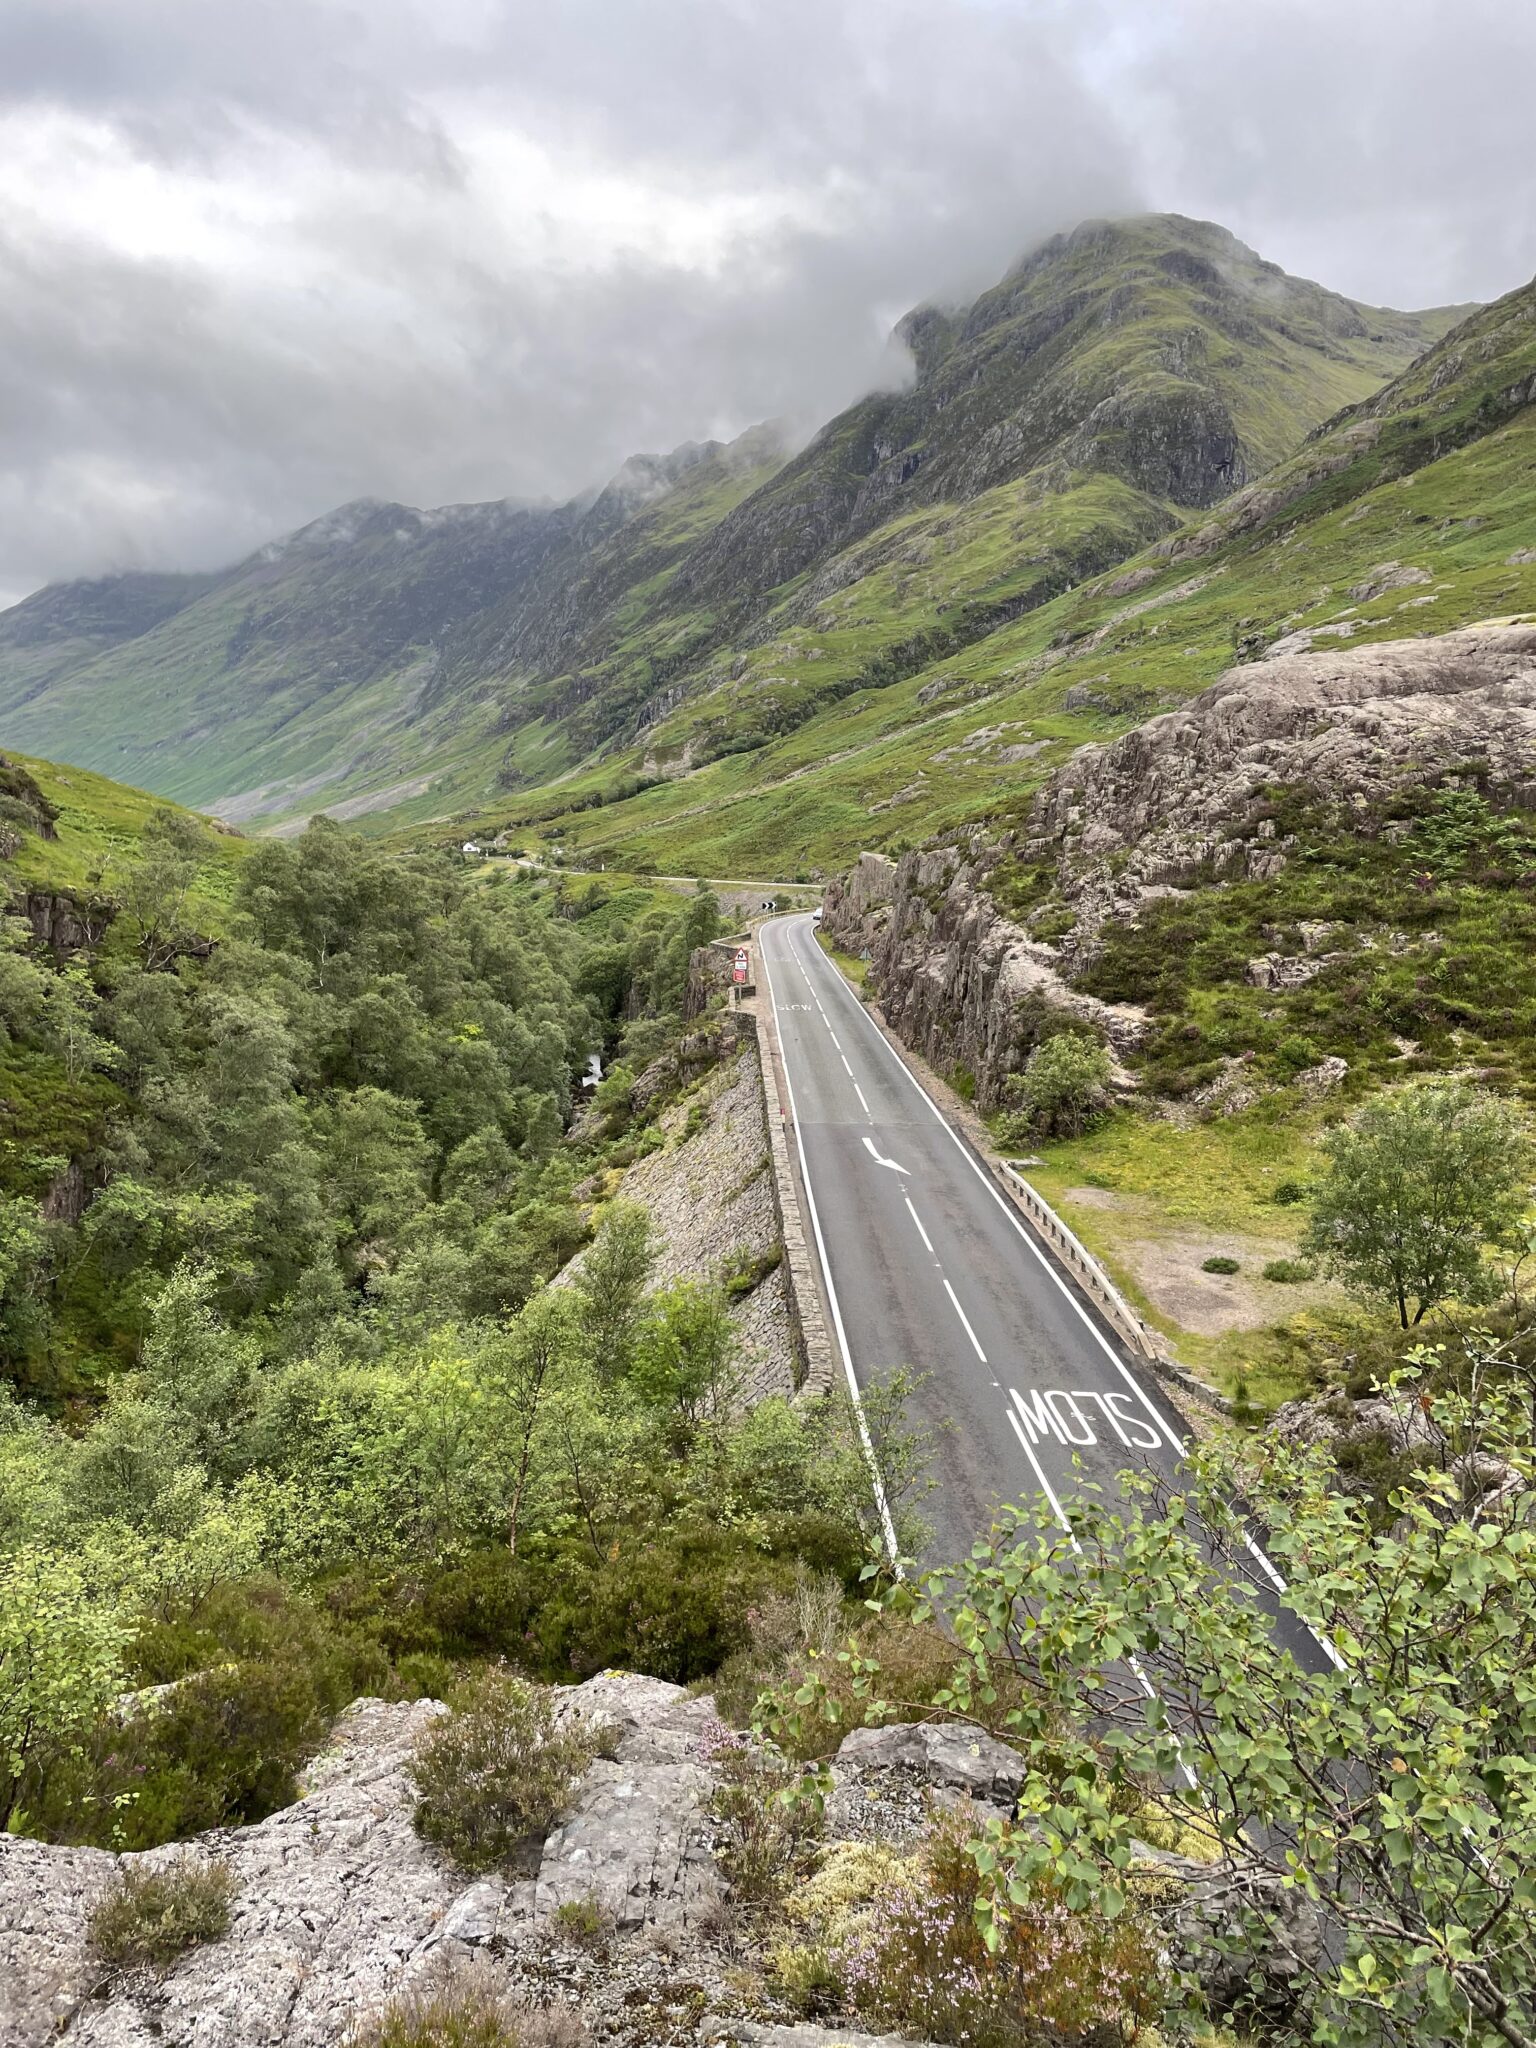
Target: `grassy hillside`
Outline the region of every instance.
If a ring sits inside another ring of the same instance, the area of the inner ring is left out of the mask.
[[[34,819],[18,818],[10,853],[0,853],[0,887],[14,899],[31,887],[109,900],[129,868],[141,857],[146,826],[170,809],[192,824],[208,826],[160,797],[73,766],[64,766],[7,751],[0,758],[0,804],[7,793]],[[203,859],[189,898],[189,916],[208,932],[218,931],[249,841],[235,834],[207,829],[202,841]],[[24,786],[36,791],[46,807],[41,820],[52,830],[39,830],[35,800]]]
[[[156,969],[171,965],[184,947],[201,946],[224,930],[247,843],[153,797],[88,772],[7,753],[0,758],[0,1209],[11,1194],[35,1201],[76,1161],[94,1156],[125,1100],[120,1064],[103,1058],[89,990],[77,975],[38,972],[32,958],[51,959],[57,971],[81,948],[98,954],[104,978],[140,971],[151,954]],[[0,1266],[0,1300],[16,1274]]]

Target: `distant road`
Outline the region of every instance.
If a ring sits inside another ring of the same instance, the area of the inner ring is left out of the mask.
[[[939,1486],[925,1510],[935,1526],[929,1563],[960,1560],[1002,1505],[1042,1495],[1064,1528],[1064,1505],[1086,1480],[1113,1496],[1118,1472],[1145,1462],[1172,1478],[1180,1464],[1185,1429],[1178,1416],[997,1187],[984,1164],[924,1091],[818,944],[810,916],[788,916],[759,927],[760,982],[775,1010],[816,1241],[845,1370],[858,1385],[903,1364],[929,1375],[911,1409],[921,1420],[948,1426],[938,1448]],[[1279,1616],[1281,1632],[1309,1667],[1319,1662],[1319,1646],[1290,1616]]]
[[[738,879],[667,875],[641,875],[625,869],[590,869],[549,863],[528,856],[490,855],[486,858],[548,874],[612,879],[621,876],[638,881],[684,890],[693,890],[702,884],[711,891],[726,890],[744,893],[760,893],[764,900],[779,895],[820,896],[823,884],[818,883],[766,880],[755,878]]]

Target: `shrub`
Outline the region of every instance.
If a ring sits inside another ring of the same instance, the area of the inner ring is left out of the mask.
[[[1051,2029],[1069,2040],[1106,2026],[1127,2032],[1158,2014],[1162,2003],[1157,1943],[1132,1912],[1114,1921],[1067,1909],[1060,1895],[1041,1885],[1012,1905],[996,1949],[989,1949],[975,1911],[981,1884],[962,1818],[939,1821],[915,1872],[884,1891],[829,1952],[828,1963],[848,2002],[860,2013],[912,2037],[957,2044],[957,2048],[1012,2048]]]
[[[787,1753],[802,1762],[832,1755],[850,1729],[869,1724],[932,1719],[931,1700],[953,1678],[957,1663],[956,1647],[941,1628],[879,1613],[867,1617],[848,1641],[856,1660],[873,1659],[881,1672],[879,1688],[862,1687],[844,1657],[815,1642],[765,1662],[755,1692],[770,1690],[774,1738]],[[976,1718],[1006,1741],[1008,1715],[1018,1701],[1020,1680],[1000,1665],[994,1676],[991,1702],[976,1701]],[[733,1669],[728,1697],[736,1707],[746,1690],[741,1673]],[[798,1704],[796,1695],[812,1685],[818,1700],[815,1709]]]
[[[1228,1275],[1237,1273],[1240,1269],[1240,1261],[1227,1255],[1215,1255],[1203,1260],[1201,1270],[1209,1274]]]
[[[484,1964],[463,1964],[437,1974],[430,1982],[398,1995],[347,2037],[346,2048],[579,2048],[589,2038],[580,2020],[567,2009],[534,2009],[517,2002]]]
[[[1271,1199],[1275,1204],[1283,1206],[1293,1206],[1306,1200],[1309,1192],[1308,1184],[1303,1180],[1292,1177],[1286,1177],[1277,1181],[1271,1191]]]
[[[719,1779],[710,1810],[720,1829],[719,1862],[735,1896],[747,1905],[766,1906],[778,1901],[796,1874],[807,1845],[821,1834],[820,1814],[811,1802],[794,1796],[802,1775],[768,1749],[740,1736],[720,1723],[706,1749]]]
[[[1112,1065],[1106,1050],[1097,1040],[1074,1031],[1054,1033],[1035,1048],[1014,1085],[1020,1117],[1038,1135],[1077,1136],[1090,1127],[1107,1104]]]
[[[556,1908],[550,1918],[551,1929],[562,1938],[578,1947],[594,1950],[604,1947],[611,1932],[610,1918],[595,1898],[588,1896],[566,1901]]]
[[[745,1247],[738,1248],[723,1262],[721,1284],[727,1297],[737,1299],[750,1294],[782,1264],[783,1252],[781,1243],[776,1241],[763,1251],[755,1254]]]
[[[235,1882],[227,1865],[182,1856],[176,1862],[155,1868],[129,1867],[116,1877],[92,1908],[86,1934],[92,1952],[104,1963],[117,1970],[164,1969],[193,1947],[219,1938],[227,1931]]]
[[[1275,1062],[1282,1072],[1293,1075],[1301,1073],[1318,1064],[1323,1055],[1313,1040],[1301,1034],[1291,1034],[1282,1039],[1275,1051]]]
[[[503,1544],[477,1549],[446,1569],[374,1575],[355,1570],[330,1582],[325,1595],[342,1631],[371,1639],[395,1666],[395,1694],[426,1690],[411,1674],[435,1668],[429,1660],[504,1659],[526,1674],[559,1682],[616,1665],[685,1684],[709,1676],[748,1642],[750,1611],[793,1586],[799,1561],[853,1583],[866,1557],[861,1537],[838,1516],[809,1510],[762,1516],[752,1529],[682,1528],[625,1531],[615,1553],[596,1558],[589,1543],[572,1541],[512,1557]],[[372,1689],[392,1689],[387,1673]]]
[[[419,1797],[414,1820],[420,1834],[445,1848],[467,1870],[488,1870],[506,1862],[518,1848],[546,1833],[560,1816],[571,1789],[595,1753],[595,1740],[585,1727],[557,1728],[551,1695],[500,1669],[484,1673],[467,1689],[457,1710],[430,1728],[417,1744],[407,1770]]]
[[[1263,1266],[1262,1275],[1265,1280],[1279,1284],[1294,1284],[1310,1281],[1314,1276],[1314,1269],[1302,1260],[1283,1257],[1268,1262]]]
[[[167,1685],[161,1696],[129,1701],[97,1722],[81,1755],[45,1758],[24,1790],[31,1831],[50,1840],[141,1850],[213,1828],[256,1821],[293,1801],[297,1770],[323,1743],[336,1714],[358,1691],[387,1683],[387,1665],[331,1626],[326,1617],[269,1581],[223,1586],[146,1627],[135,1644],[135,1677],[142,1686]]]
[[[531,1627],[540,1667],[552,1675],[586,1675],[617,1665],[683,1684],[711,1675],[728,1655],[746,1641],[748,1611],[769,1592],[792,1584],[793,1565],[764,1555],[743,1531],[671,1530],[627,1539],[616,1555],[593,1561],[589,1555],[566,1557],[548,1583]]]

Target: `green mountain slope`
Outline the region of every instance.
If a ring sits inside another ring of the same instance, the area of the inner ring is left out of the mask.
[[[1157,217],[1087,226],[1044,245],[969,309],[920,309],[901,325],[915,365],[911,386],[855,405],[787,464],[769,431],[632,462],[605,492],[563,507],[473,506],[428,513],[372,502],[346,507],[215,579],[114,579],[110,620],[83,585],[43,593],[0,619],[0,738],[134,779],[235,817],[274,822],[320,808],[409,822],[570,775],[677,776],[713,757],[753,753],[853,692],[891,685],[979,642],[1181,524],[1268,466],[1332,412],[1371,393],[1439,332],[1446,316],[1383,313],[1287,277],[1212,225]]]
[[[554,673],[534,701],[565,717],[579,703],[574,738],[586,746],[654,730],[659,764],[752,748],[810,715],[827,698],[915,671],[936,653],[969,643],[1178,525],[1189,507],[1209,505],[1290,450],[1337,407],[1368,395],[1440,333],[1450,316],[1381,313],[1285,276],[1214,225],[1160,216],[1086,226],[1046,244],[968,310],[920,309],[901,324],[916,367],[910,390],[870,397],[843,414],[703,538],[664,588],[651,591],[645,617],[592,620],[579,635],[541,633],[537,619],[516,652],[536,674]]]
[[[1186,522],[1123,564],[975,637],[940,646],[884,687],[859,686],[780,737],[638,791],[612,765],[596,763],[557,789],[514,800],[476,823],[563,842],[573,860],[656,861],[664,872],[692,866],[711,873],[829,871],[861,848],[909,845],[948,825],[1020,811],[1049,770],[1083,740],[1105,738],[1206,687],[1233,661],[1295,636],[1320,647],[1438,632],[1479,619],[1536,610],[1536,283],[1474,314],[1377,395],[1326,424],[1295,456],[1208,516]],[[951,585],[951,559],[935,550],[891,565],[852,587],[872,634],[885,630],[875,593],[909,617]],[[767,651],[716,695],[684,707],[649,738],[657,757],[724,700],[738,717],[753,707],[745,677]],[[790,631],[777,651],[808,659],[819,643],[806,628]]]
[[[371,500],[345,506],[219,576],[199,579],[123,578],[44,591],[0,618],[0,730],[17,745],[62,755],[240,819],[327,806],[346,815],[350,796],[378,803],[427,786],[422,761],[451,759],[456,743],[489,760],[506,706],[493,669],[475,650],[522,601],[549,602],[560,583],[674,484],[698,517],[707,516],[711,486],[727,505],[773,462],[770,437],[760,433],[740,455],[711,444],[631,461],[602,493],[557,508],[498,503],[421,511]]]

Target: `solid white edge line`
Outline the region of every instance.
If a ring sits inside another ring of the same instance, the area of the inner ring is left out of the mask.
[[[827,969],[848,1001],[854,1005],[865,1026],[915,1091],[919,1094],[997,1206],[1108,1359],[1130,1387],[1162,1434],[1168,1436],[1179,1456],[1184,1454],[1184,1436],[1158,1412],[1145,1390],[1115,1352],[1076,1295],[1020,1219],[1007,1199],[988,1177],[984,1169],[937,1104],[885,1038],[851,990],[830,963]],[[809,985],[810,976],[791,939],[791,949]]]
[[[824,1282],[856,1420],[891,1565],[899,1568],[899,1550],[893,1520],[873,1447],[822,1230],[807,1161],[785,1043],[778,1025],[778,1012],[767,946],[760,941],[760,950],[776,1032],[779,1037],[781,1060],[801,1173]]]
[[[1185,1457],[1184,1437],[1161,1416],[1143,1387],[1108,1343],[1071,1288],[1023,1224],[1009,1202],[987,1176],[985,1170],[928,1092],[887,1040],[845,980],[818,946],[817,950],[835,983],[892,1061],[925,1102],[999,1208],[1159,1428],[1168,1436],[1179,1458]],[[1245,1543],[1280,1592],[1286,1591],[1286,1582],[1256,1540],[1245,1531]],[[1328,1638],[1297,1615],[1297,1619],[1323,1650],[1336,1669],[1345,1669],[1345,1663],[1337,1649]],[[785,931],[791,949],[810,987],[810,974],[793,943],[792,929]]]

